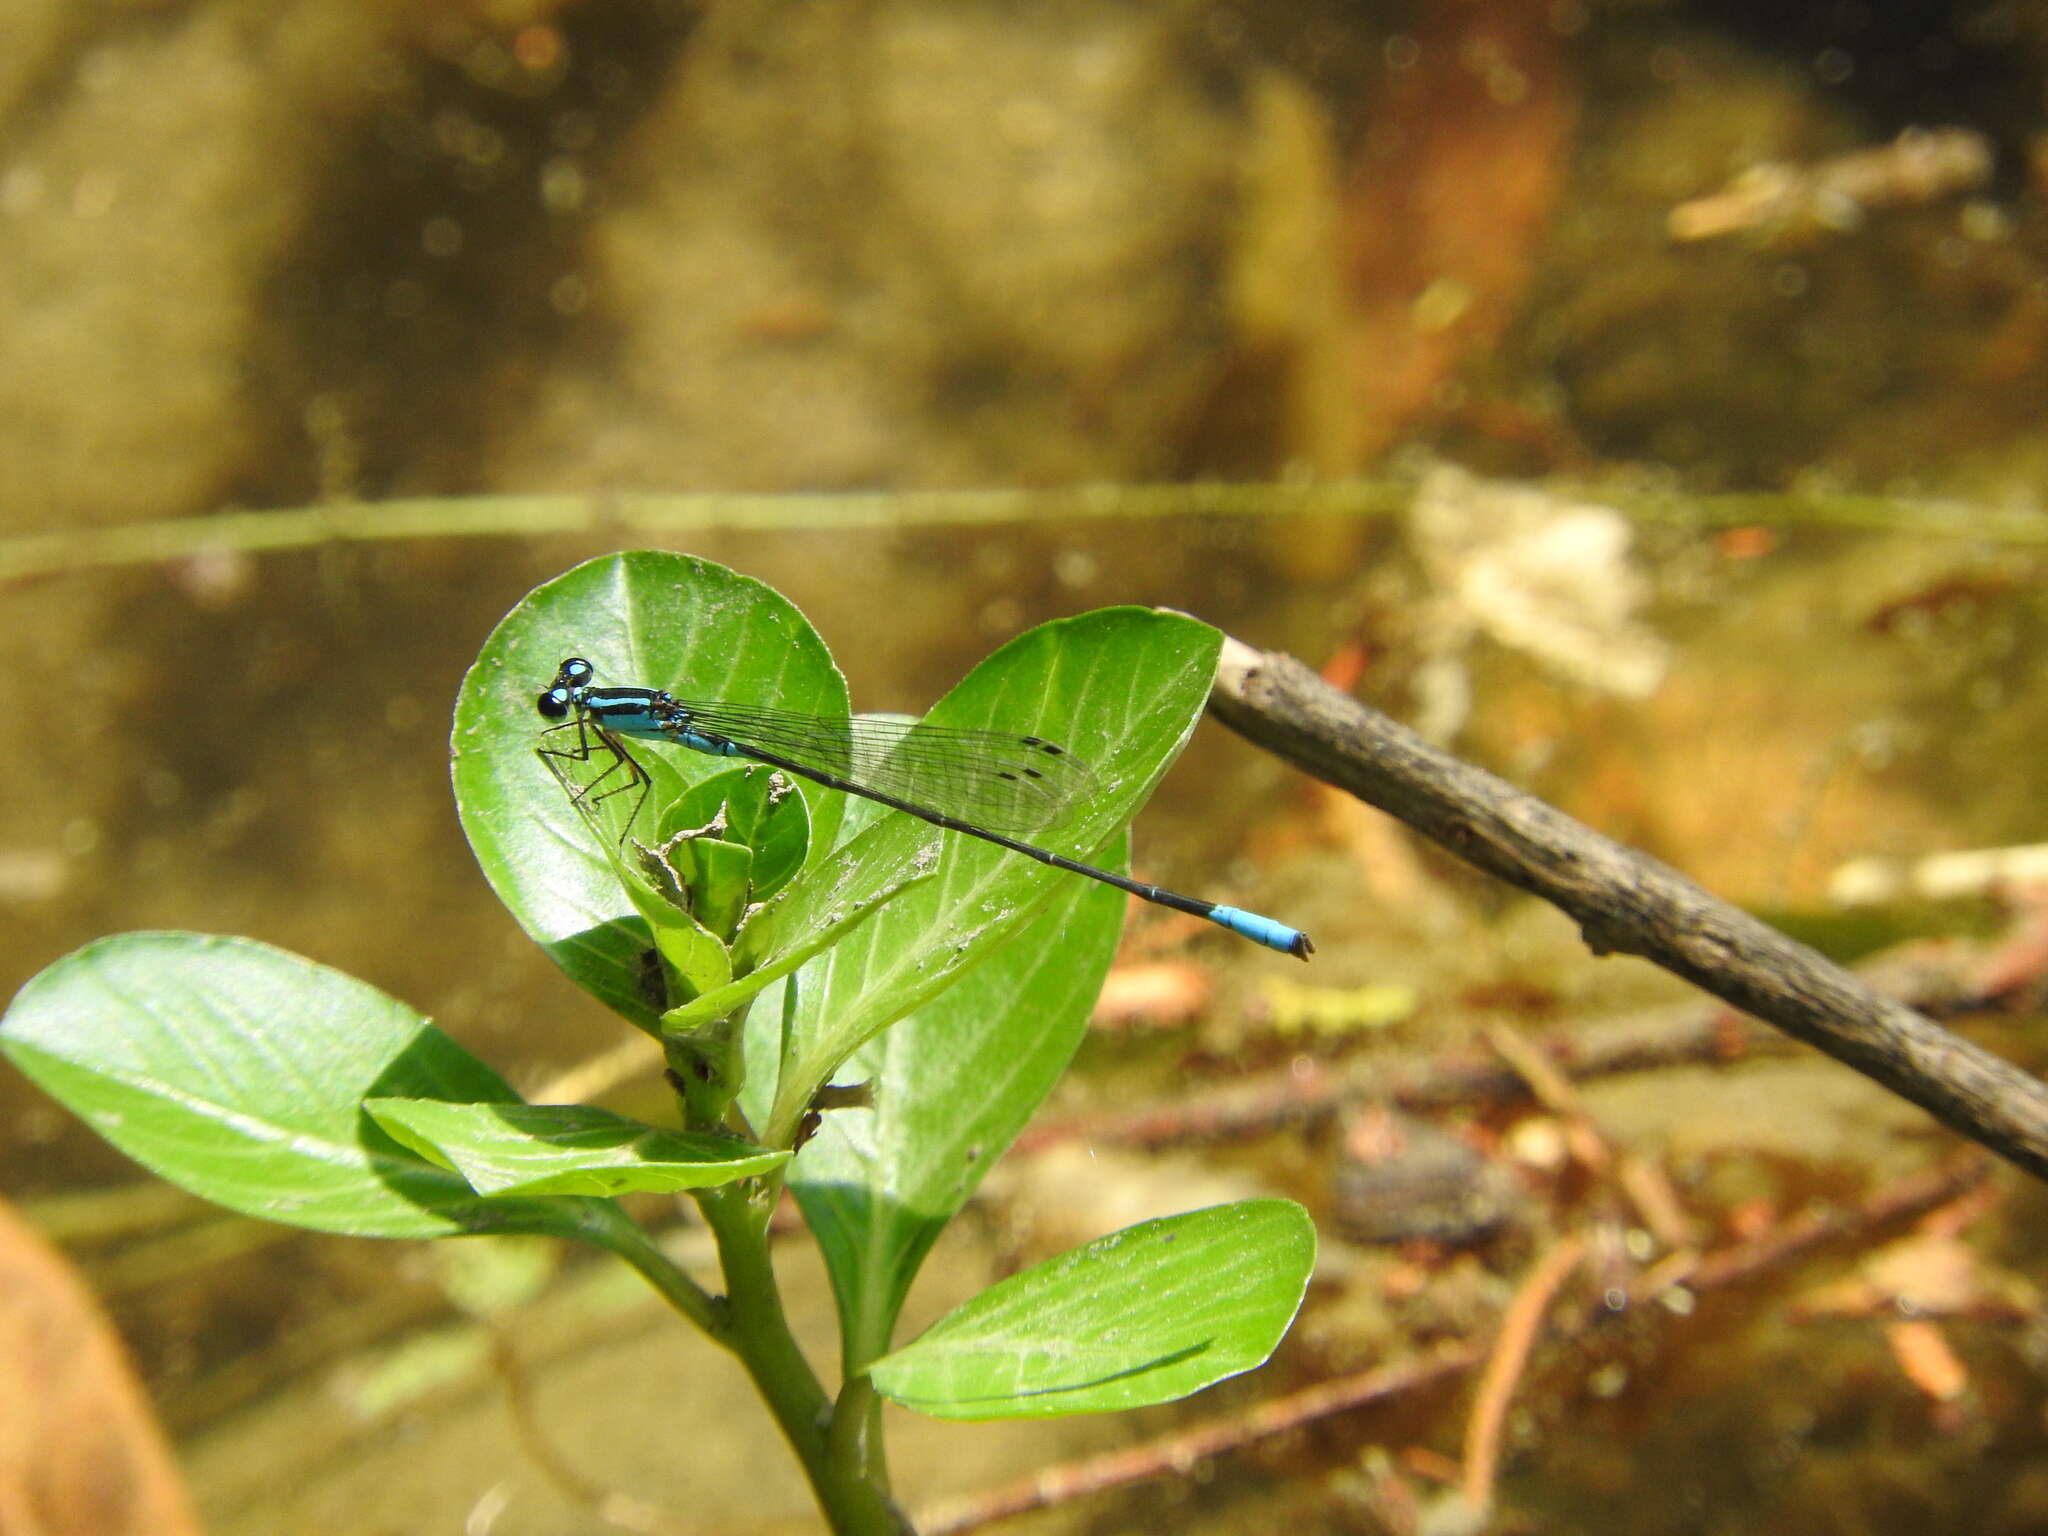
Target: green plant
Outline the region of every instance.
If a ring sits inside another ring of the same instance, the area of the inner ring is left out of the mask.
[[[419,1015],[360,981],[253,941],[171,933],[123,934],[91,944],[32,979],[0,1022],[0,1049],[121,1149],[169,1180],[237,1211],[320,1230],[389,1238],[535,1232],[585,1242],[621,1257],[750,1371],[837,1531],[899,1531],[878,1427],[881,1397],[949,1419],[1042,1416],[1133,1407],[1175,1399],[1264,1361],[1298,1308],[1313,1255],[1313,1229],[1297,1205],[1260,1199],[1145,1223],[1008,1278],[892,1351],[897,1316],[923,1256],[1069,1062],[1110,959],[1124,908],[1120,893],[831,792],[696,754],[649,749],[651,850],[619,838],[625,797],[576,804],[536,761],[534,698],[564,655],[589,655],[608,677],[659,680],[683,697],[734,698],[834,717],[847,713],[846,685],[794,608],[762,585],[693,558],[641,552],[591,561],[530,594],[498,627],[464,681],[455,713],[453,783],[481,868],[518,920],[570,977],[664,1045],[682,1126],[657,1129],[590,1106],[531,1105]],[[1198,718],[1216,658],[1216,633],[1180,616],[1126,608],[1045,625],[1004,646],[932,710],[935,724],[1041,728],[1089,757],[1101,791],[1052,836],[1078,857],[1120,857],[1125,827]],[[788,1333],[767,1253],[768,1220],[786,1184],[826,1257],[842,1323],[842,1389],[831,1397]],[[673,1264],[612,1198],[639,1191],[686,1191],[717,1239],[725,1291],[714,1295]]]

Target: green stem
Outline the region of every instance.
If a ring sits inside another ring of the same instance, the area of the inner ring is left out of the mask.
[[[592,1241],[618,1257],[639,1272],[667,1302],[722,1347],[737,1352],[726,1299],[709,1294],[667,1257],[642,1229],[608,1203],[596,1209],[617,1214],[617,1219],[585,1224]]]
[[[1293,514],[1302,512],[1387,513],[1405,508],[1413,488],[1393,481],[1301,485],[1087,485],[1038,489],[793,493],[550,494],[398,499],[376,503],[343,501],[285,510],[231,512],[95,528],[64,528],[0,539],[0,580],[87,568],[168,561],[219,550],[247,553],[308,548],[332,543],[462,537],[534,537],[550,533],[593,532],[630,546],[641,533],[669,538],[705,529],[854,529],[1035,523],[1054,518]]]
[[[834,1407],[827,1449],[829,1457],[848,1479],[856,1478],[887,1494],[890,1486],[881,1421],[881,1402],[869,1377],[864,1372],[847,1378]]]
[[[1086,485],[1027,489],[745,494],[579,494],[400,499],[377,503],[344,501],[286,510],[232,512],[93,528],[59,528],[0,539],[0,581],[56,572],[174,560],[221,550],[250,554],[342,543],[460,537],[530,537],[561,532],[597,532],[613,542],[631,543],[635,534],[677,535],[707,529],[893,529],[908,526],[968,527],[1065,519],[1328,515],[1378,517],[1400,512],[1414,499],[1412,482],[1388,479],[1282,484]],[[1553,494],[1600,501],[1639,521],[1700,527],[1764,524],[1868,528],[1945,540],[1989,540],[2025,547],[2048,543],[2048,520],[2035,510],[1841,492],[1776,492],[1693,495],[1641,483],[1640,477],[1574,487],[1560,482],[1546,486]]]
[[[686,1129],[699,1132],[713,1132],[724,1128],[738,1085],[740,1024],[733,1018],[715,1021],[685,1036],[665,1031],[661,1037],[670,1080],[679,1093]]]
[[[768,1253],[767,1230],[773,1199],[747,1197],[747,1183],[699,1192],[697,1200],[717,1242],[727,1283],[731,1345],[750,1374],[803,1467],[818,1502],[837,1536],[911,1536],[912,1527],[890,1501],[885,1484],[875,1475],[880,1456],[861,1447],[868,1438],[858,1427],[834,1429],[838,1414],[790,1331]],[[865,1420],[873,1410],[858,1405],[854,1417]],[[835,1454],[835,1444],[850,1441],[849,1447]]]

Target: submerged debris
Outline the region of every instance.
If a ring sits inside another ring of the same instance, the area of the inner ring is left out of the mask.
[[[1856,228],[1872,208],[1924,203],[1975,190],[1989,182],[1993,154],[1986,136],[1968,128],[1907,128],[1889,145],[1853,152],[1804,166],[1786,162],[1765,162],[1749,167],[1719,192],[1678,205],[1668,216],[1667,227],[1672,239],[1688,243],[1751,230],[1782,234],[1812,234]]]

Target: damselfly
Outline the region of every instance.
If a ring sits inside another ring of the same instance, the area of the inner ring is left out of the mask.
[[[591,663],[574,657],[562,661],[554,681],[536,700],[541,716],[560,723],[542,734],[575,731],[575,747],[538,749],[544,760],[587,762],[600,753],[611,761],[575,794],[593,804],[621,792],[639,791],[629,829],[651,787],[651,777],[624,746],[624,738],[682,746],[705,754],[759,761],[843,793],[864,797],[940,827],[992,843],[1061,870],[1101,881],[1147,901],[1203,918],[1264,946],[1306,959],[1314,947],[1304,933],[1256,913],[1191,897],[1070,859],[1011,836],[1054,825],[1093,794],[1090,770],[1058,745],[1035,735],[953,729],[880,719],[830,719],[747,705],[679,700],[666,691],[629,685],[596,686]],[[592,794],[616,773],[622,781]]]

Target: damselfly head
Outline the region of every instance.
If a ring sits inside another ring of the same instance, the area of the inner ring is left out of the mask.
[[[556,678],[550,687],[537,696],[537,709],[544,718],[558,720],[566,718],[574,707],[576,690],[589,684],[594,675],[594,669],[588,661],[577,657],[566,658],[560,665]]]

